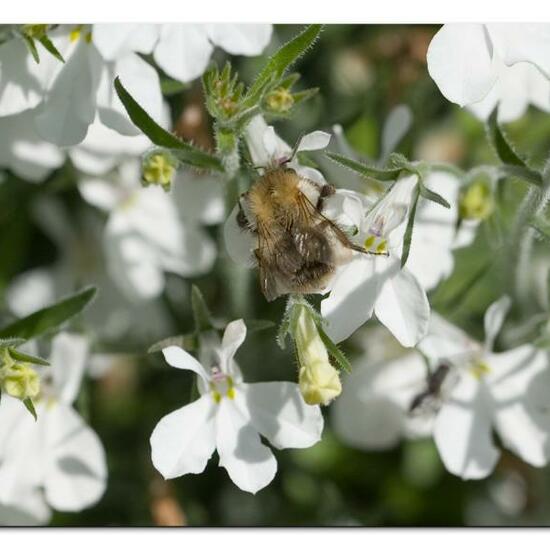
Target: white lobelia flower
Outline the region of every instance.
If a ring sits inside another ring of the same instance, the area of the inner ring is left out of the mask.
[[[172,23],[161,25],[159,31],[159,39],[153,51],[153,57],[160,68],[170,76],[183,82],[188,82],[202,75],[216,46],[220,47],[232,55],[256,56],[261,54],[270,41],[272,32],[272,25],[268,24],[193,24]]]
[[[446,24],[439,30],[430,43],[427,55],[429,73],[447,99],[462,106],[468,106],[480,119],[485,119],[498,104],[498,119],[503,122],[515,120],[524,114],[530,103],[545,111],[550,112],[550,64],[548,60],[550,53],[550,25],[545,23],[535,24],[496,23],[482,24]]]
[[[492,431],[497,433],[503,446],[516,454],[527,463],[536,466],[544,466],[550,458],[550,414],[547,395],[550,390],[550,373],[547,353],[528,344],[500,353],[492,352],[493,345],[503,323],[511,302],[506,296],[489,306],[484,318],[485,343],[479,343],[437,315],[433,315],[429,334],[419,345],[419,349],[427,356],[432,365],[447,364],[457,376],[455,383],[442,403],[434,422],[434,440],[446,468],[452,473],[465,479],[476,479],[488,476],[497,464],[500,453],[493,440]]]
[[[275,448],[301,448],[310,447],[320,440],[323,424],[323,420],[319,407],[305,404],[300,394],[297,384],[288,382],[244,383],[239,369],[233,358],[246,336],[246,326],[241,319],[227,325],[221,344],[211,341],[201,346],[202,358],[201,363],[179,347],[171,346],[163,350],[165,359],[172,367],[194,371],[198,376],[199,399],[169,414],[160,420],[151,435],[152,461],[157,470],[167,479],[191,473],[201,473],[214,451],[218,452],[220,465],[226,469],[232,481],[242,490],[255,493],[270,483],[275,476],[277,465],[272,451],[261,442],[260,434],[268,439]]]
[[[273,168],[283,164],[293,169],[302,177],[313,181],[321,185],[325,185],[326,181],[321,173],[313,168],[300,165],[295,156],[292,160],[292,148],[277,135],[272,126],[268,126],[262,116],[258,115],[251,120],[245,132],[245,139],[254,165],[261,172],[266,168]],[[228,217],[224,227],[224,241],[228,254],[235,262],[252,268],[256,263],[253,252],[257,247],[257,240],[250,232],[242,230],[237,223],[238,205],[236,205]],[[315,131],[302,137],[296,147],[296,152],[324,150],[328,145],[330,140],[330,134],[320,131]]]
[[[412,347],[427,333],[430,310],[425,290],[407,266],[401,269],[400,258],[404,232],[414,189],[417,184],[417,175],[406,175],[397,180],[386,194],[370,209],[365,209],[363,202],[347,200],[347,207],[352,225],[356,227],[356,234],[350,239],[375,254],[354,253],[352,261],[339,269],[333,281],[330,295],[321,302],[321,312],[327,323],[327,333],[336,342],[344,340],[369,319],[374,312],[377,317],[393,334],[403,346]]]
[[[187,277],[207,272],[212,266],[216,256],[215,245],[198,223],[192,220],[186,223],[179,214],[171,193],[167,193],[158,186],[143,188],[140,183],[139,161],[128,161],[119,166],[117,182],[110,182],[105,179],[84,179],[79,184],[79,190],[86,201],[109,213],[104,238],[108,267],[112,277],[129,299],[140,300],[155,298],[163,291],[165,283],[164,272],[174,273]]]
[[[0,45],[0,112],[5,116],[35,109],[32,119],[35,130],[45,140],[60,146],[74,145],[82,141],[97,114],[104,124],[125,135],[138,135],[139,131],[130,121],[114,90],[113,83],[115,76],[119,76],[129,91],[155,120],[161,121],[163,108],[159,77],[154,68],[137,54],[150,53],[157,38],[157,25],[128,25],[133,28],[133,33],[126,33],[127,24],[111,25],[111,35],[122,41],[117,49],[108,50],[101,42],[101,48],[108,53],[102,57],[94,39],[93,32],[89,26],[60,25],[48,35],[65,60],[65,64],[43,51],[39,65],[35,63],[22,40],[17,38]],[[105,33],[97,32],[105,41]]]
[[[344,376],[342,394],[332,407],[332,422],[334,430],[342,441],[351,446],[367,450],[381,450],[391,448],[398,444],[403,437],[412,438],[425,437],[431,434],[433,420],[431,415],[423,415],[411,414],[411,405],[414,399],[426,389],[427,373],[426,363],[416,351],[408,351],[398,358],[373,360],[366,353],[356,361],[352,372]]]
[[[104,449],[95,432],[88,426],[72,406],[79,390],[85,366],[88,348],[86,340],[81,336],[62,333],[53,338],[50,365],[42,370],[41,394],[35,403],[38,418],[36,422],[19,401],[4,395],[0,404],[0,521],[5,524],[42,522],[49,521],[49,506],[60,511],[79,511],[95,504],[105,492],[107,473]]]

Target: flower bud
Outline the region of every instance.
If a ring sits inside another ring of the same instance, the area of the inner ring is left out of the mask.
[[[289,111],[294,104],[294,98],[287,88],[280,87],[273,91],[269,93],[266,97],[266,103],[268,108],[272,111],[280,113],[285,113]]]
[[[471,184],[462,191],[459,204],[460,212],[460,216],[465,219],[485,220],[491,215],[494,209],[494,202],[492,190],[489,182],[482,180],[478,180]]]
[[[33,369],[29,363],[21,362],[17,362],[10,356],[8,347],[2,350],[2,364],[0,367],[0,387],[3,392],[15,398],[22,400],[29,398],[34,398],[40,393],[40,380],[37,372]]]
[[[24,35],[30,38],[36,39],[40,39],[45,36],[48,30],[49,24],[26,24],[21,26],[21,30]]]
[[[177,161],[168,151],[156,150],[144,157],[142,164],[142,181],[144,186],[153,185],[160,185],[165,191],[169,191],[177,166]]]
[[[299,388],[305,402],[311,405],[319,404],[326,405],[341,393],[341,384],[338,372],[330,363],[327,350],[319,334],[317,327],[310,311],[304,306],[300,306],[294,337],[300,366],[299,373]]]

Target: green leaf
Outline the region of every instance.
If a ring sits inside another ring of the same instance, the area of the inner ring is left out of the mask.
[[[196,333],[200,333],[206,331],[216,329],[213,323],[211,314],[200,290],[196,285],[192,285],[191,301]]]
[[[447,200],[442,197],[442,196],[426,187],[421,181],[418,182],[419,188],[419,192],[422,197],[426,199],[436,203],[446,208],[450,208],[450,205]]]
[[[0,330],[0,338],[19,338],[30,339],[38,336],[50,330],[58,327],[82,311],[90,302],[96,294],[96,287],[89,287],[62,300],[51,306],[42,309],[28,316],[18,320],[1,329]]]
[[[244,321],[247,327],[247,331],[250,335],[250,333],[257,332],[270,329],[276,326],[276,324],[270,320],[258,319],[249,319]]]
[[[3,338],[1,339],[0,340],[0,348],[16,348],[26,342],[26,339],[22,338]]]
[[[48,36],[44,34],[40,39],[39,37],[39,42],[43,45],[46,50],[56,58],[63,63],[66,63],[62,55],[51,41]]]
[[[364,164],[336,153],[330,153],[325,153],[331,160],[355,172],[365,178],[374,179],[378,181],[393,181],[397,179],[402,169],[401,168],[383,169],[368,166]]]
[[[114,82],[115,89],[129,116],[132,121],[155,145],[166,148],[183,163],[190,165],[196,168],[206,169],[223,172],[223,167],[221,162],[218,158],[195,147],[183,141],[157,124],[134,99],[121,83],[118,76]]]
[[[9,349],[9,353],[12,358],[17,361],[30,363],[35,365],[48,366],[51,364],[48,361],[42,358],[21,352],[21,351],[14,349]]]
[[[410,248],[412,241],[412,236],[414,223],[418,201],[420,194],[420,186],[417,186],[413,199],[413,201],[407,224],[406,230],[404,235],[402,256],[401,259],[401,267],[403,268],[407,261],[410,252]]]
[[[161,91],[163,95],[168,96],[178,94],[190,88],[189,84],[174,79],[168,78],[162,78],[161,81]]]
[[[149,347],[148,353],[155,353],[161,351],[165,348],[171,346],[178,346],[185,350],[189,352],[195,351],[198,349],[198,345],[196,336],[193,332],[192,334],[187,334],[174,336],[166,338],[156,343]]]
[[[498,167],[498,172],[500,177],[517,178],[526,182],[537,186],[541,186],[543,181],[541,174],[534,170],[524,167],[513,165],[502,165]]]
[[[328,351],[329,355],[333,358],[336,363],[338,367],[346,372],[351,372],[352,368],[351,365],[345,355],[338,347],[330,338],[323,329],[320,323],[317,327],[320,337]]]
[[[25,43],[35,62],[38,64],[40,63],[40,59],[36,46],[36,44],[33,38],[29,36],[23,35],[23,38]]]
[[[525,163],[513,149],[506,139],[502,132],[497,120],[497,108],[495,108],[491,114],[486,124],[486,130],[489,141],[493,147],[498,157],[503,164],[507,164],[526,167]]]
[[[35,421],[37,421],[37,416],[35,408],[31,398],[27,398],[23,400],[23,404],[32,415],[33,416]]]
[[[269,85],[279,80],[290,66],[310,48],[317,39],[322,29],[322,25],[310,25],[301,33],[278,50],[270,59],[261,71],[247,93],[243,103],[243,107],[251,107],[257,104],[265,92]]]

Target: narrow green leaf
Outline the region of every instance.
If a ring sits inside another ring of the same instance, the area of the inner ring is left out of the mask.
[[[515,165],[506,164],[498,167],[498,172],[500,177],[517,178],[526,182],[537,186],[541,186],[543,180],[541,174],[538,172],[529,168],[524,167]]]
[[[22,338],[3,338],[1,339],[0,340],[0,348],[16,348],[26,342],[26,339]]]
[[[407,261],[410,252],[410,248],[412,241],[413,228],[419,196],[420,196],[420,186],[417,186],[413,199],[413,201],[407,224],[406,230],[404,235],[402,256],[401,259],[401,267],[404,267]]]
[[[63,63],[66,63],[62,55],[55,46],[52,42],[47,35],[43,35],[39,40],[39,41],[49,53],[53,55],[57,59]]]
[[[215,329],[209,309],[199,288],[195,285],[192,285],[191,301],[196,333],[202,332]]]
[[[331,160],[355,172],[363,177],[373,179],[380,181],[393,181],[397,179],[402,170],[401,168],[381,169],[369,166],[339,154],[330,152],[326,154]]]
[[[502,132],[497,120],[497,109],[495,108],[491,114],[487,122],[486,127],[487,136],[497,155],[503,164],[519,166],[526,168],[528,167],[525,163],[513,149]]]
[[[339,368],[349,373],[352,369],[351,365],[345,355],[338,347],[330,338],[323,329],[321,325],[317,326],[319,333],[320,337],[326,347],[329,354],[334,360]]]
[[[170,149],[172,153],[182,162],[197,168],[213,170],[223,172],[223,167],[221,161],[216,157],[197,148],[183,141],[157,124],[134,99],[121,83],[118,76],[114,82],[115,89],[129,116],[133,123],[156,145]]]
[[[247,108],[256,105],[269,85],[270,84],[280,79],[289,67],[311,47],[317,39],[322,29],[322,25],[310,25],[301,33],[278,50],[270,59],[258,75],[256,79],[248,91],[242,105]]]
[[[48,366],[51,364],[48,361],[42,358],[25,353],[15,349],[9,349],[9,353],[12,358],[17,361],[25,362],[30,363],[35,365]]]
[[[259,319],[249,319],[245,321],[247,329],[247,333],[257,332],[270,329],[276,326],[275,323],[269,320]]]
[[[25,43],[35,62],[38,64],[40,63],[40,59],[36,46],[36,44],[33,38],[29,36],[25,35],[23,37]]]
[[[420,180],[418,184],[419,186],[419,192],[422,197],[426,199],[436,203],[446,208],[450,208],[450,205],[447,200],[442,197],[442,196],[426,187]]]
[[[161,81],[161,91],[163,95],[168,96],[177,94],[189,89],[189,84],[182,82],[178,80],[167,78],[163,78]]]
[[[86,307],[96,294],[96,287],[89,287],[62,300],[51,306],[42,309],[28,316],[18,320],[1,329],[0,330],[0,338],[10,338],[8,337],[30,339],[36,337],[50,330],[58,327],[79,313]]]
[[[32,415],[33,416],[35,421],[37,421],[37,414],[33,403],[31,398],[27,398],[23,400],[23,404]]]
[[[198,348],[196,335],[194,334],[187,334],[174,336],[166,338],[150,346],[147,353],[155,353],[161,351],[165,348],[171,346],[178,346],[185,350],[189,352],[196,351]]]

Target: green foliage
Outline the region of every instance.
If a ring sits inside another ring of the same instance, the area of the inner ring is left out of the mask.
[[[0,338],[16,338],[31,339],[58,328],[80,313],[90,302],[94,297],[96,293],[96,287],[88,287],[52,305],[35,312],[0,329]]]
[[[10,356],[16,361],[30,363],[36,365],[44,366],[48,366],[51,364],[47,360],[27,353],[24,353],[14,348],[10,348],[9,351]]]
[[[36,422],[37,420],[37,415],[33,402],[31,398],[27,398],[23,400],[23,403],[26,409],[30,412]]]
[[[385,169],[368,166],[355,160],[346,157],[340,154],[330,152],[325,155],[335,162],[346,168],[358,174],[364,178],[373,179],[380,182],[387,182],[396,180],[402,170],[399,168],[395,168]]]
[[[193,284],[191,294],[191,303],[195,329],[195,333],[198,334],[215,329],[214,323],[209,309],[199,288]]]
[[[169,149],[169,152],[177,158],[182,163],[196,168],[221,172],[223,168],[221,161],[214,156],[201,150],[196,147],[181,140],[157,124],[135,100],[122,84],[118,76],[114,83],[117,94],[132,121],[155,145]]]
[[[326,333],[323,328],[321,323],[317,323],[317,328],[322,341],[326,348],[329,354],[335,362],[337,367],[342,370],[349,373],[353,369],[349,361],[346,356],[336,344],[332,340]]]
[[[418,202],[420,195],[420,186],[416,186],[414,193],[411,208],[408,219],[403,241],[403,246],[401,260],[401,267],[403,268],[407,262],[410,251],[412,240],[413,230],[416,213]]]

